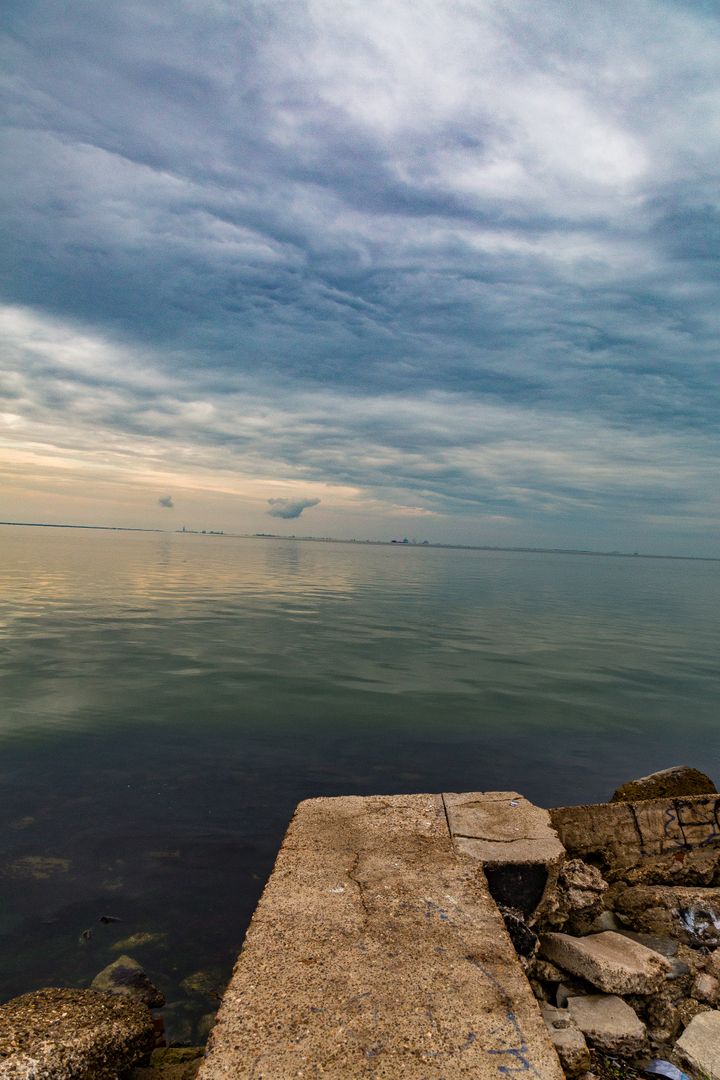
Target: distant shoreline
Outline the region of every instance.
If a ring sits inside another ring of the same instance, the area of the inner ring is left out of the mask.
[[[720,562],[720,557],[684,555],[656,554],[639,552],[601,551],[586,549],[545,548],[541,547],[455,544],[435,542],[414,543],[395,540],[368,540],[261,533],[244,534],[210,530],[187,530],[80,524],[33,522],[0,521],[0,526],[70,529],[161,534],[174,535],[212,536],[216,538],[232,538],[342,544],[361,546],[385,546],[404,549],[435,549],[503,552],[585,556],[611,558],[637,558],[676,561],[687,561]]]

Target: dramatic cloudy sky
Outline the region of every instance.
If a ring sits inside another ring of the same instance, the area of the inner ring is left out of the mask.
[[[720,97],[720,8],[711,0],[148,0],[6,0],[4,6],[0,372],[0,518],[376,537],[720,554],[718,302]]]

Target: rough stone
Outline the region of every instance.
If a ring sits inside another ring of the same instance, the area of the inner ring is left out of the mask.
[[[683,1027],[687,1027],[694,1018],[701,1014],[712,1011],[711,1006],[696,1001],[690,998],[678,1003],[677,1010],[678,1016]]]
[[[642,1051],[646,1042],[646,1033],[645,1026],[632,1008],[618,996],[592,995],[588,996],[570,998],[567,1007],[571,1018],[594,1047],[605,1052],[622,1056],[632,1056]]]
[[[559,917],[579,919],[589,928],[593,920],[599,915],[602,905],[603,894],[607,891],[608,885],[597,868],[575,858],[566,861],[560,870],[557,888],[558,911],[553,921]]]
[[[630,919],[632,926],[637,930],[673,936],[687,944],[715,946],[720,942],[720,888],[650,885],[633,885],[619,892],[614,901],[617,910]]]
[[[566,934],[550,933],[542,938],[541,948],[543,956],[573,974],[586,980],[596,987],[610,994],[649,994],[657,990],[670,970],[670,965],[666,958],[655,952],[612,931],[576,939]]]
[[[96,990],[107,992],[141,1002],[151,1008],[162,1007],[165,1003],[165,998],[159,990],[148,978],[142,966],[135,960],[124,954],[105,968],[92,980],[91,987]]]
[[[442,799],[428,795],[313,799],[299,805],[247,934],[244,947],[218,1013],[198,1080],[225,1080],[247,1076],[287,1077],[323,1075],[329,1078],[401,1077],[405,1080],[499,1079],[503,1069],[517,1068],[547,1080],[562,1080],[563,1072],[529,986],[477,863],[458,855],[449,833]]]
[[[692,1019],[676,1044],[676,1051],[692,1068],[697,1070],[708,1080],[720,1080],[720,1011],[715,1010],[698,1015]]]
[[[153,1051],[149,1066],[136,1068],[130,1073],[126,1080],[195,1080],[203,1058],[204,1047],[184,1047],[182,1048],[160,1048]]]
[[[659,1043],[672,1041],[678,1033],[682,1025],[681,1017],[676,1003],[661,995],[655,995],[647,1001],[647,1021],[650,1028],[650,1034]]]
[[[714,949],[707,958],[706,965],[707,972],[720,980],[720,949]]]
[[[555,904],[557,875],[566,854],[550,821],[549,812],[532,804],[517,792],[476,792],[463,794],[447,793],[442,796],[450,832],[457,850],[482,863],[491,894],[497,903],[505,907],[519,910],[530,923],[545,910],[549,903]]]
[[[661,798],[681,797],[717,793],[717,789],[713,782],[707,775],[696,769],[688,766],[675,766],[625,783],[615,791],[610,801],[614,803],[619,802],[629,802]]]
[[[553,1045],[557,1053],[564,1071],[567,1077],[577,1077],[590,1067],[590,1055],[585,1038],[565,1010],[555,1008],[549,1005],[541,1006],[541,1012]]]
[[[5,1080],[112,1080],[146,1056],[154,1045],[153,1019],[147,1008],[139,1003],[92,990],[46,988],[14,999],[0,1007],[0,1079]]]
[[[615,914],[615,913],[609,910],[602,910],[594,919],[588,927],[588,933],[599,933],[605,931],[622,931],[623,925]]]
[[[716,1004],[720,995],[720,982],[712,975],[708,973],[700,973],[694,980],[691,991],[691,996],[698,1001],[713,1005]]]
[[[566,977],[562,970],[548,960],[538,957],[533,960],[532,970],[532,974],[538,979],[545,982],[561,983]]]

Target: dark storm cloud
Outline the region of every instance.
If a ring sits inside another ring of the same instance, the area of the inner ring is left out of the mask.
[[[166,496],[158,499],[158,503],[161,507],[170,509],[174,509],[174,502],[172,496]]]
[[[185,451],[224,467],[237,460],[281,476],[285,468],[455,515],[486,506],[503,513],[563,514],[564,527],[632,513],[623,492],[630,477],[640,514],[646,494],[659,512],[680,500],[679,516],[715,500],[707,486],[720,410],[717,370],[718,184],[718,20],[711,5],[643,0],[634,5],[559,2],[334,4],[127,3],[59,6],[39,0],[7,8],[3,53],[7,124],[3,133],[5,243],[0,252],[2,298],[41,321],[14,325],[5,389],[9,411],[52,426],[54,410],[68,418],[66,439],[90,445],[93,425],[138,438],[189,444]],[[99,343],[95,350],[57,345],[73,332]]]
[[[320,498],[315,498],[296,500],[291,500],[283,498],[272,498],[268,500],[271,508],[267,512],[269,516],[284,519],[295,519],[300,517],[305,509],[318,505],[320,502]]]

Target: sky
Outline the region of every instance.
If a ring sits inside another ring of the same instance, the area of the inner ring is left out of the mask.
[[[568,547],[720,556],[718,299],[720,163],[720,8],[709,0],[208,0],[6,1],[0,60],[2,95],[0,294],[0,519],[301,534],[497,545]]]

